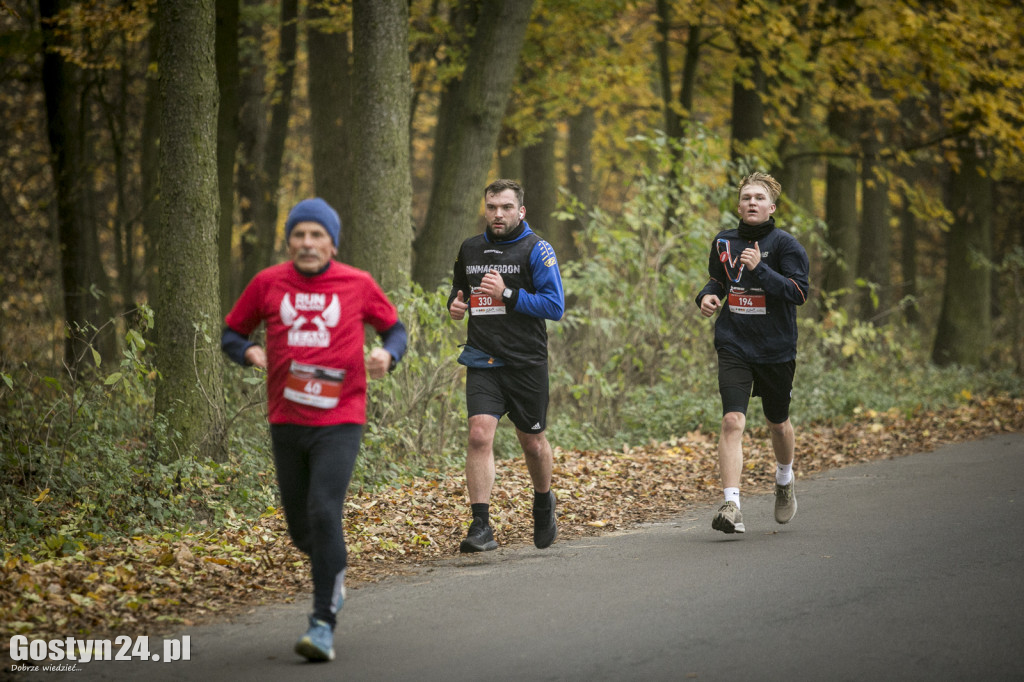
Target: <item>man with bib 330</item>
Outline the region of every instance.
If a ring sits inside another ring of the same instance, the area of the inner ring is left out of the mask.
[[[490,498],[495,476],[493,444],[499,419],[507,413],[515,427],[534,489],[533,513],[535,547],[543,549],[551,545],[557,536],[556,497],[551,489],[553,452],[545,434],[549,394],[546,320],[559,320],[564,313],[564,295],[557,259],[551,246],[534,233],[526,222],[522,187],[513,180],[496,180],[484,190],[486,230],[462,243],[454,266],[452,287],[447,303],[450,317],[458,321],[468,318],[467,341],[458,362],[467,366],[466,394],[469,428],[466,465],[467,485],[473,520],[460,547],[461,552],[491,551],[498,547],[490,522]]]
[[[338,212],[320,198],[301,200],[289,213],[285,226],[290,261],[266,268],[254,276],[227,317],[221,348],[235,362],[267,369],[268,416],[277,477],[290,535],[295,545],[310,557],[313,586],[313,606],[308,629],[295,645],[296,652],[314,662],[334,659],[333,635],[337,613],[343,602],[347,556],[342,527],[343,505],[360,446],[365,421],[367,378],[382,378],[401,358],[407,346],[407,334],[394,307],[369,273],[335,261],[340,231]],[[374,327],[383,342],[364,358],[365,324]],[[262,322],[266,328],[266,350],[248,339]]]
[[[695,300],[705,318],[720,312],[715,324],[714,344],[718,355],[718,377],[723,413],[719,444],[719,466],[725,500],[713,519],[712,528],[727,533],[745,533],[739,492],[742,472],[742,440],[750,395],[760,396],[776,460],[775,519],[780,524],[788,523],[797,511],[793,468],[795,441],[789,411],[797,348],[796,306],[804,304],[809,292],[807,253],[794,237],[775,227],[773,215],[782,187],[769,174],[754,172],[740,183],[738,211],[741,219],[738,227],[721,231],[712,243],[708,266],[709,280]]]

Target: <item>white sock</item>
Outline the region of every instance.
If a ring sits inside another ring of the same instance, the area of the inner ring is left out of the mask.
[[[740,492],[738,487],[728,487],[724,489],[724,494],[725,502],[731,501],[735,503],[739,509],[740,505]]]
[[[792,482],[793,478],[793,465],[792,463],[785,465],[777,463],[776,478],[777,484],[785,486]]]

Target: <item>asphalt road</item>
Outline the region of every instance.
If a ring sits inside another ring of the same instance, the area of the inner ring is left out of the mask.
[[[303,630],[308,603],[260,608],[234,622],[188,629],[190,661],[122,661],[79,663],[71,680],[202,680],[259,682],[265,680],[692,680],[715,681],[772,680],[1024,680],[1024,434],[1014,434],[945,447],[935,452],[845,468],[798,481],[798,516],[786,527],[774,524],[770,495],[744,499],[745,534],[728,536],[709,528],[714,507],[703,507],[674,520],[602,537],[560,542],[544,551],[526,545],[443,561],[417,573],[350,591],[336,634],[336,661],[310,665],[292,653],[293,642]],[[151,650],[161,651],[162,638],[152,638]]]

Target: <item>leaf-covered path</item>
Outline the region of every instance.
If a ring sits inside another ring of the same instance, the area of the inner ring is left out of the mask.
[[[13,556],[0,565],[0,640],[6,660],[12,634],[44,639],[67,636],[152,634],[221,617],[265,603],[307,599],[310,591],[306,561],[290,544],[280,515],[269,515],[254,523],[240,520],[213,532],[130,538],[120,544],[99,546],[71,556],[40,562]],[[715,435],[695,432],[672,441],[614,451],[556,451],[555,487],[559,500],[560,540],[590,536],[676,515],[686,509],[718,497]],[[445,477],[421,479],[388,491],[350,495],[344,524],[350,551],[349,586],[357,587],[456,553],[468,519],[461,471]],[[932,450],[942,444],[980,438],[994,433],[1024,431],[1024,399],[971,399],[956,409],[915,414],[864,412],[845,425],[797,426],[798,477],[854,463]],[[505,546],[531,543],[530,487],[524,464],[517,460],[498,462],[497,482],[492,500],[492,514],[498,542]],[[775,471],[766,433],[753,432],[745,440],[745,495],[770,491]]]

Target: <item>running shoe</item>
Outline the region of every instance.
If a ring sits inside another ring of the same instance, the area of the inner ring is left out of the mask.
[[[534,522],[534,545],[539,549],[543,549],[548,547],[553,543],[557,536],[557,526],[555,510],[556,504],[556,497],[553,491],[548,492],[550,503],[548,508],[539,508],[535,505],[532,510]]]
[[[775,488],[775,499],[774,512],[776,523],[783,524],[788,523],[795,515],[797,511],[797,500],[795,496],[795,479],[785,486],[776,483]]]
[[[333,630],[329,624],[321,620],[316,619],[310,616],[309,620],[310,626],[308,630],[298,641],[295,646],[295,652],[312,662],[327,661],[333,660],[335,656],[333,645]]]
[[[464,553],[481,552],[495,550],[498,546],[497,542],[494,540],[493,531],[489,524],[484,523],[482,519],[475,516],[468,530],[467,537],[460,543],[460,552]]]
[[[712,521],[712,528],[728,534],[737,533],[745,533],[745,528],[742,519],[742,514],[735,502],[729,501],[721,506]]]

